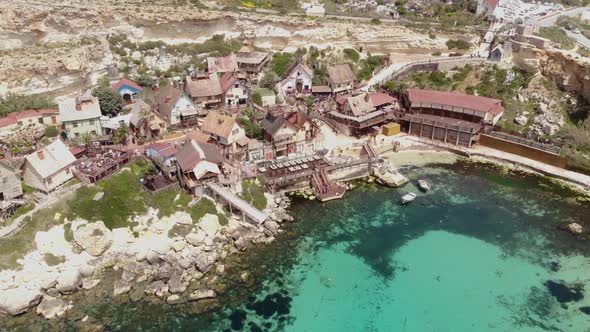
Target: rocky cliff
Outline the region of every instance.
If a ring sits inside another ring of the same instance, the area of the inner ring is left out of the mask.
[[[555,82],[559,87],[568,92],[579,95],[590,101],[590,63],[580,59],[573,58],[572,56],[558,52],[545,51],[539,56],[540,72]]]

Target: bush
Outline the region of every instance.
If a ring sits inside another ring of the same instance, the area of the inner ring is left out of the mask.
[[[358,52],[355,50],[351,48],[348,48],[343,50],[344,54],[348,57],[347,58],[356,63],[360,60],[360,56]]]
[[[451,39],[446,42],[446,47],[447,45],[448,49],[465,50],[469,50],[471,47],[471,43],[468,42],[463,40],[451,40]]]
[[[58,129],[54,126],[46,126],[44,136],[50,138],[56,137],[59,133]]]
[[[134,77],[134,81],[139,85],[143,87],[152,88],[156,87],[156,83],[149,75],[145,74],[141,74],[143,75],[136,75],[138,76]]]
[[[432,56],[441,56],[441,52],[434,52],[433,51]]]
[[[279,78],[277,75],[274,71],[266,70],[259,83],[260,87],[271,89],[274,89],[275,85],[279,82]]]
[[[260,93],[258,92],[254,92],[252,95],[252,101],[257,105],[262,106],[262,97]]]
[[[294,55],[291,53],[275,53],[271,61],[270,65],[273,72],[279,77],[283,77],[287,72],[291,65],[294,63],[295,59]]]
[[[370,23],[374,25],[378,25],[381,24],[381,20],[378,18],[375,18],[371,19]]]
[[[357,79],[362,81],[363,80],[371,79],[370,78],[373,74],[373,73],[377,68],[383,64],[384,58],[383,56],[370,56],[363,61],[362,62],[362,66],[358,73],[357,74]]]
[[[264,194],[264,183],[254,180],[242,180],[242,192],[241,197],[248,202],[260,210],[265,209],[267,204],[267,200]]]
[[[46,97],[35,95],[26,95],[14,94],[10,93],[4,98],[0,97],[0,116],[4,116],[10,113],[23,111],[24,110],[54,109],[57,108],[57,104],[52,101]]]

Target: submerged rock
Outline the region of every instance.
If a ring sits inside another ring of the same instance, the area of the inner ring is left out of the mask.
[[[581,300],[584,298],[583,285],[577,285],[571,286],[562,281],[557,281],[549,280],[544,283],[551,295],[555,297],[557,301],[561,303],[576,302]]]
[[[114,296],[116,296],[128,293],[131,289],[131,284],[123,280],[118,280],[114,282],[114,287],[113,285],[114,290],[113,292]]]
[[[196,301],[206,299],[216,298],[216,294],[215,291],[208,289],[198,289],[193,292],[189,295],[189,299],[192,301]]]
[[[577,235],[582,234],[583,230],[583,228],[580,224],[576,223],[571,223],[567,225],[568,230],[573,234]]]

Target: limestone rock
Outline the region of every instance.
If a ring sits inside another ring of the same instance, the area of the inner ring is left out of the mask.
[[[65,294],[69,294],[74,292],[78,290],[81,285],[81,277],[80,273],[76,270],[66,270],[58,277],[57,282],[56,288],[60,293]]]
[[[93,288],[97,286],[100,282],[100,280],[98,279],[84,279],[82,284],[82,288],[86,290],[92,289]]]
[[[528,118],[524,115],[523,114],[519,114],[516,118],[515,116],[514,122],[519,125],[526,125],[527,121],[528,123]]]
[[[98,222],[91,223],[78,227],[73,234],[75,242],[92,256],[101,256],[112,244],[112,232],[106,227],[102,221],[96,221]]]
[[[145,289],[145,293],[149,295],[152,295],[161,296],[168,291],[168,287],[163,281],[159,280],[154,282],[153,282],[146,287]]]
[[[167,303],[171,305],[178,304],[184,302],[181,297],[177,294],[172,294],[174,295],[170,295],[166,300]]]
[[[127,282],[123,280],[118,280],[114,282],[114,293],[113,291],[114,296],[116,296],[128,293],[131,289],[131,285]]]
[[[86,264],[83,264],[78,270],[81,276],[85,278],[88,277],[92,276],[94,272],[94,267],[90,265]]]
[[[274,221],[272,220],[266,220],[264,223],[264,227],[268,230],[275,235],[277,234],[280,226]]]
[[[34,290],[23,287],[19,287],[2,291],[0,291],[0,313],[6,314],[14,316],[23,313],[38,304],[42,297],[42,296],[39,290]]]
[[[248,245],[249,245],[248,240],[245,239],[245,237],[239,237],[234,243],[235,246],[238,250],[242,251],[246,249]]]
[[[204,241],[207,236],[207,232],[206,234],[203,230],[199,230],[195,233],[190,233],[185,236],[186,241],[190,244],[194,246],[200,246]]]
[[[57,317],[63,317],[68,309],[68,306],[66,302],[58,298],[54,298],[49,296],[45,296],[37,307],[37,313],[41,315],[47,319],[51,319]]]
[[[215,262],[215,258],[211,255],[206,253],[201,253],[200,255],[199,253],[195,259],[195,263],[198,269],[203,273],[205,273],[209,271],[212,267]]]
[[[180,275],[174,275],[168,280],[168,285],[170,293],[181,293],[185,291],[187,286],[183,283],[181,278]]]
[[[187,245],[187,242],[184,240],[180,240],[173,243],[172,247],[175,252],[179,252],[183,250]]]
[[[208,289],[198,289],[193,292],[189,295],[189,299],[192,301],[196,301],[206,299],[216,298],[216,294],[215,291]]]
[[[568,230],[573,234],[579,235],[577,234],[582,234],[583,230],[583,228],[580,224],[576,223],[571,223],[567,225]]]
[[[374,168],[374,173],[378,180],[378,182],[384,185],[396,188],[402,186],[407,183],[408,183],[408,179],[396,170],[394,170],[384,167]]]
[[[199,228],[203,230],[207,235],[208,236],[212,238],[216,235],[218,231],[221,226],[219,223],[217,215],[209,214],[205,214],[201,219],[199,223]]]

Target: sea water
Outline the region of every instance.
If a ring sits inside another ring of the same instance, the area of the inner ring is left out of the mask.
[[[433,165],[403,168],[411,183],[398,190],[360,182],[341,200],[324,203],[295,199],[291,211],[296,220],[270,245],[260,245],[242,253],[238,267],[228,265],[226,273],[239,275],[242,268],[252,269],[253,283],[228,282],[228,291],[220,296],[222,307],[214,313],[195,314],[182,305],[170,306],[161,302],[120,302],[104,296],[76,305],[93,321],[105,324],[108,330],[197,331],[558,331],[587,331],[590,327],[590,247],[587,240],[573,236],[562,227],[568,223],[577,222],[589,228],[590,205],[576,201],[575,194],[540,177],[503,171],[492,166],[465,162],[449,165]],[[433,189],[426,193],[420,193],[415,183],[420,177],[432,181]],[[409,191],[419,195],[411,205],[401,207],[398,200]],[[69,322],[68,328],[77,329],[79,322]]]

